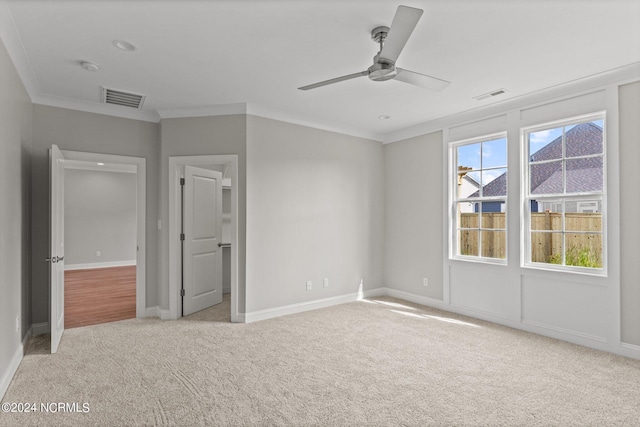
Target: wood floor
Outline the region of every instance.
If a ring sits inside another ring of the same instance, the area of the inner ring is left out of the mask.
[[[136,266],[123,266],[106,268],[65,271],[65,329],[129,319],[136,317]]]

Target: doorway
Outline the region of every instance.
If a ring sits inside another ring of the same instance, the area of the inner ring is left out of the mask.
[[[110,280],[114,282],[130,282],[127,288],[120,287],[119,292],[124,292],[134,296],[135,304],[135,311],[129,306],[126,316],[141,318],[146,316],[146,159],[143,158],[62,150],[64,157],[64,167],[65,175],[73,174],[77,171],[97,171],[114,174],[135,187],[130,191],[135,194],[133,211],[135,216],[129,223],[131,237],[127,238],[133,247],[127,253],[126,259],[107,259],[109,254],[99,248],[90,249],[84,249],[85,255],[74,266],[74,256],[66,259],[66,267],[72,266],[68,272],[68,276],[74,276],[75,269],[87,272],[89,277],[85,280],[95,280],[98,276],[100,281]],[[100,304],[109,304],[102,295],[94,295],[93,308],[98,309]],[[106,313],[106,320],[115,322],[118,313]],[[121,236],[112,236],[111,245],[116,244],[125,237]],[[106,251],[114,251],[118,248],[111,247]],[[80,269],[83,264],[91,268]],[[67,250],[75,251],[70,246]],[[133,209],[129,209],[130,215]]]
[[[74,162],[64,167],[64,236],[65,254],[64,297],[65,329],[136,318],[136,231],[137,169],[134,165],[114,165],[102,162]]]
[[[184,167],[189,166],[214,170],[224,170],[223,187],[227,191],[229,208],[227,232],[225,238],[226,250],[229,257],[229,269],[227,273],[229,278],[230,308],[231,322],[238,322],[244,321],[238,316],[238,155],[204,155],[202,156],[179,156],[169,157],[169,216],[168,220],[169,244],[169,317],[176,320],[182,316],[182,250],[181,239],[182,212],[180,181]]]

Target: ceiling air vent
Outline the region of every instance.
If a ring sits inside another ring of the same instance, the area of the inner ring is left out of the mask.
[[[139,94],[133,93],[102,87],[102,100],[104,103],[118,105],[133,108],[140,109],[142,106],[146,98],[146,96]]]
[[[505,89],[498,89],[491,92],[474,97],[475,100],[479,101],[493,97],[504,94],[507,92]]]

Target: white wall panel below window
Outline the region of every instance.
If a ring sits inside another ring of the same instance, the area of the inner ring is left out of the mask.
[[[509,282],[509,277],[506,273],[506,267],[489,265],[472,262],[464,263],[460,262],[450,266],[449,279],[450,304],[455,307],[485,314],[502,319],[513,319],[518,315],[517,308],[512,303],[517,286]]]
[[[529,276],[523,275],[521,280],[522,292],[522,319],[524,323],[579,337],[606,342],[608,322],[607,314],[608,306],[605,302],[607,298],[607,286],[595,285],[572,281]]]

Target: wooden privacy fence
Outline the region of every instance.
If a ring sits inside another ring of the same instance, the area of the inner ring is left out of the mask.
[[[505,213],[489,213],[482,213],[482,229],[500,229],[500,231],[482,230],[482,256],[494,258],[506,258],[506,234],[503,230],[506,228],[505,223]],[[459,246],[460,254],[465,255],[478,256],[478,241],[480,237],[478,228],[479,215],[476,213],[461,213],[459,228],[469,228],[477,230],[461,230]]]
[[[565,224],[566,264],[594,267],[601,267],[602,245],[602,213],[571,213],[567,212],[565,216]],[[478,256],[478,241],[482,232],[482,257],[506,258],[506,235],[504,231],[505,227],[505,213],[482,213],[482,231],[477,230],[480,217],[477,213],[461,213],[459,227],[472,230],[460,230],[459,241],[460,254]],[[531,258],[532,262],[557,263],[562,263],[562,214],[553,212],[531,213]],[[586,265],[585,257],[589,257],[591,261]],[[501,231],[491,231],[496,228]],[[572,230],[581,233],[571,233]]]

